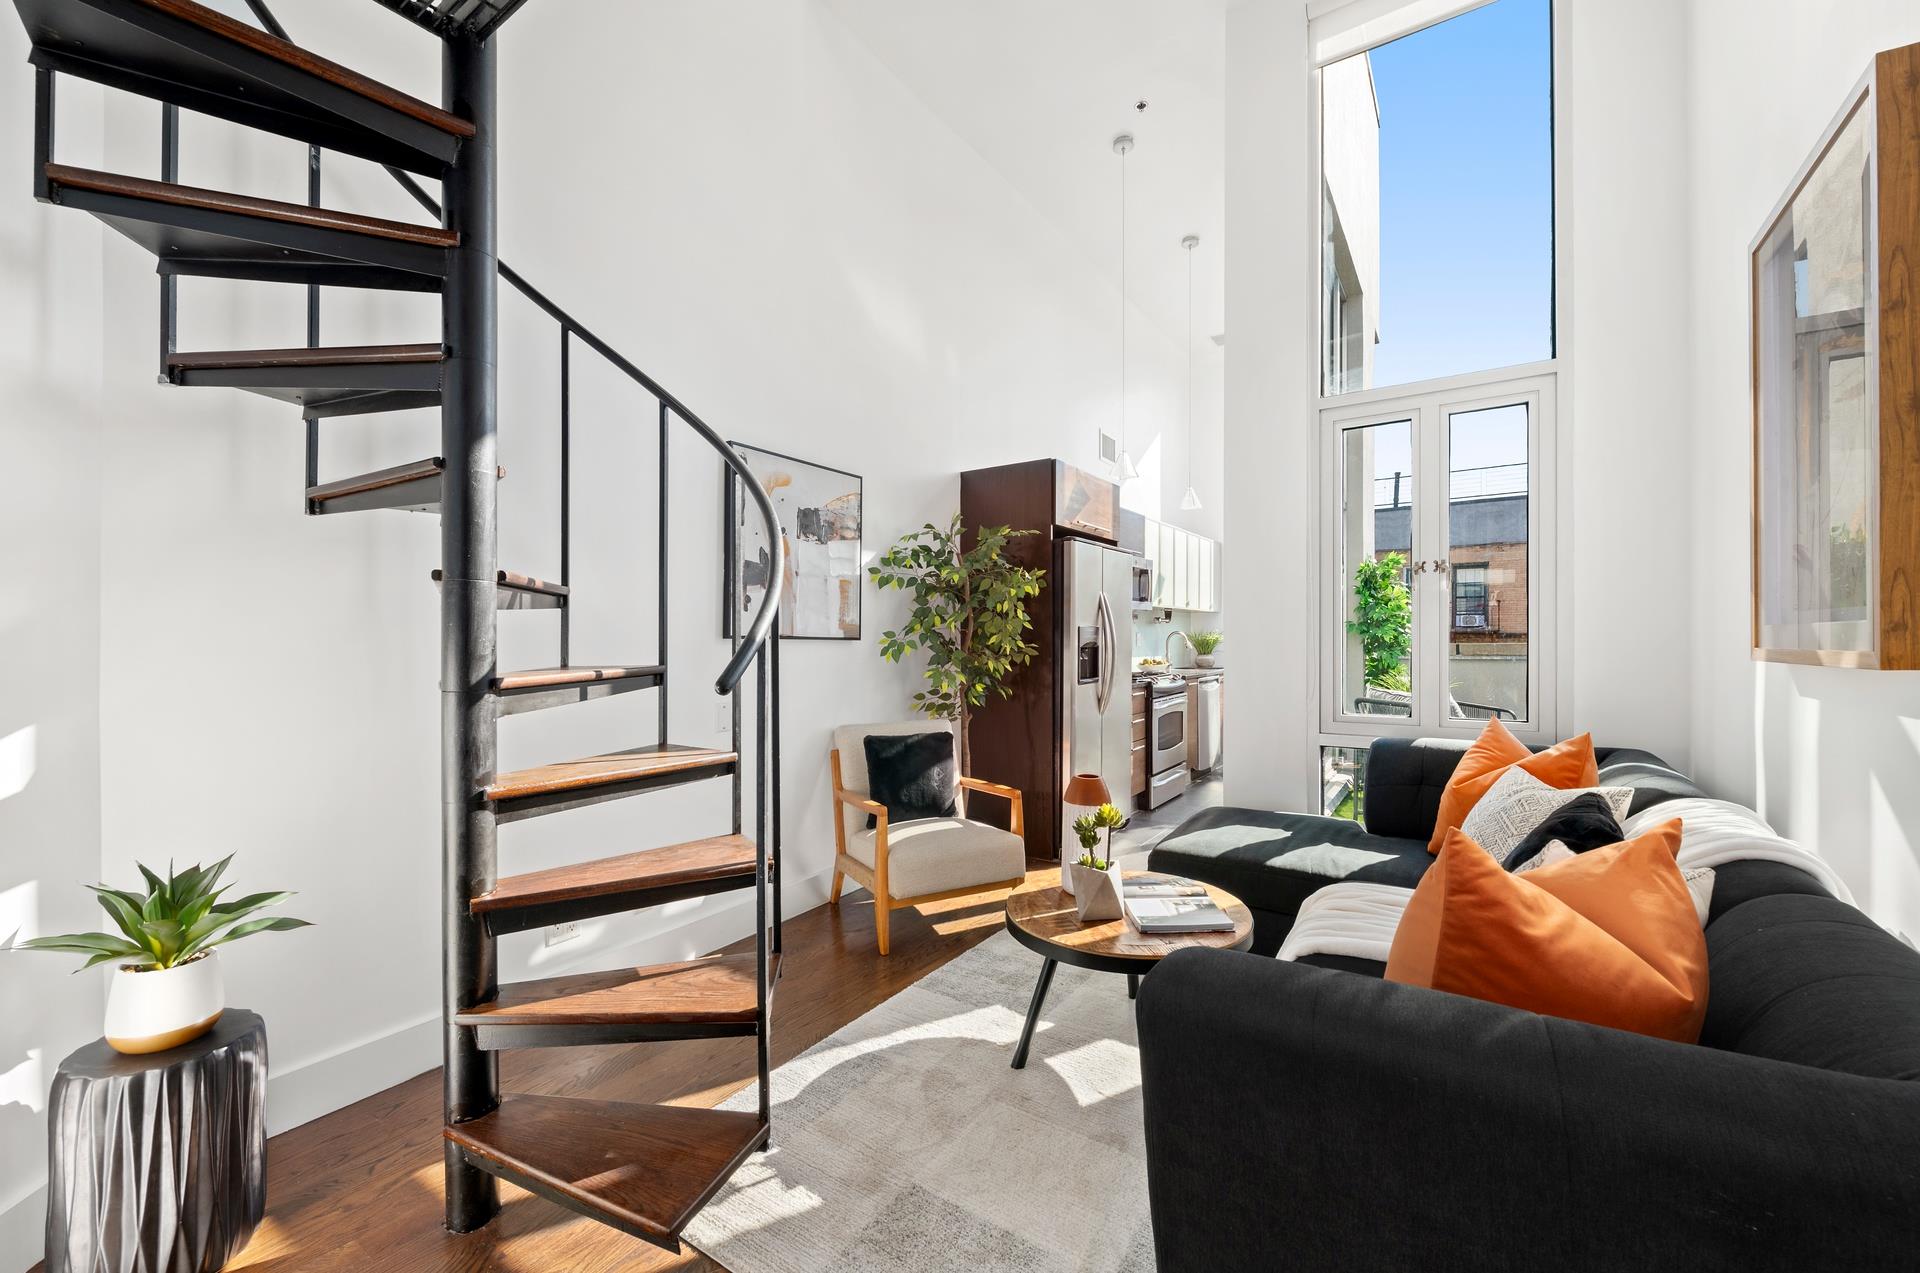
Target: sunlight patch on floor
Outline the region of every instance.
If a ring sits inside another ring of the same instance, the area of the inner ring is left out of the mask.
[[[1060,1077],[1081,1107],[1086,1108],[1140,1087],[1138,1051],[1136,1047],[1111,1039],[1098,1039],[1058,1055],[1046,1058],[1044,1063]]]

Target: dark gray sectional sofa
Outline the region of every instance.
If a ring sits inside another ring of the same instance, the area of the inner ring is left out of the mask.
[[[1346,880],[1414,887],[1432,859],[1426,850],[1446,783],[1469,743],[1449,739],[1379,740],[1370,747],[1366,775],[1365,826],[1335,818],[1230,807],[1209,809],[1183,822],[1150,853],[1149,867],[1217,884],[1236,894],[1252,909],[1256,920],[1255,954],[1276,953],[1303,900],[1324,885]],[[1688,778],[1648,751],[1624,748],[1596,748],[1601,785],[1633,787],[1632,814],[1670,799],[1707,795]],[[1714,915],[1750,897],[1780,891],[1825,893],[1816,880],[1789,866],[1758,862],[1733,864],[1715,875]]]
[[[1286,963],[1254,954],[1191,949],[1169,957],[1142,983],[1138,1008],[1151,1205],[1161,1273],[1353,1270],[1490,1271],[1913,1269],[1920,1257],[1920,955],[1792,866],[1746,862],[1718,867],[1709,922],[1710,1002],[1701,1044],[1684,1045],[1383,981],[1378,962],[1318,958]],[[1259,908],[1262,946],[1273,949],[1306,894],[1338,878],[1417,883],[1439,796],[1463,743],[1377,743],[1369,762],[1367,830],[1300,815],[1211,810],[1175,831],[1152,865],[1220,882]],[[1603,783],[1636,786],[1636,809],[1699,790],[1647,752],[1600,752]]]

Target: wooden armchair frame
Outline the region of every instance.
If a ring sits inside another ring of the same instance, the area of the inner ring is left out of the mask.
[[[833,798],[832,810],[837,854],[828,901],[837,905],[845,877],[867,888],[873,896],[878,953],[888,955],[890,947],[890,914],[892,910],[1020,885],[1026,876],[983,883],[911,897],[895,897],[888,890],[888,813],[885,805],[843,787],[840,753],[838,747],[830,749],[830,768]],[[874,815],[876,825],[874,863],[871,868],[848,854],[843,806]],[[1024,836],[1023,794],[1016,788],[962,775],[958,783],[963,789],[1001,796],[1011,803],[1010,831],[1016,836]]]

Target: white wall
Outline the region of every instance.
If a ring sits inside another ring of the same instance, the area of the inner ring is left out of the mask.
[[[1591,729],[1601,744],[1647,746],[1683,766],[1690,760],[1684,626],[1691,564],[1681,546],[1690,539],[1689,476],[1683,463],[1647,460],[1674,451],[1688,431],[1686,247],[1675,228],[1685,216],[1685,9],[1663,0],[1570,0],[1558,106],[1569,115],[1560,199],[1569,213],[1558,248],[1570,282],[1560,434],[1560,506],[1568,511],[1561,615],[1569,670],[1559,717],[1564,734]],[[1228,714],[1231,802],[1297,808],[1316,808],[1313,701],[1303,668],[1317,668],[1317,645],[1306,614],[1318,545],[1307,512],[1316,470],[1311,434],[1316,323],[1302,298],[1318,291],[1307,116],[1311,104],[1304,6],[1299,0],[1244,0],[1229,10],[1228,123],[1229,327],[1233,352],[1226,383],[1229,581],[1239,628],[1259,631],[1274,655],[1254,668],[1237,667],[1235,698],[1251,695],[1272,710]]]
[[[1320,197],[1312,185],[1307,129],[1309,66],[1304,4],[1299,0],[1246,0],[1229,8],[1227,39],[1227,233],[1233,246],[1225,296],[1230,354],[1225,388],[1226,508],[1224,578],[1243,656],[1256,641],[1259,657],[1226,660],[1233,671],[1233,708],[1224,713],[1227,797],[1230,803],[1259,807],[1317,809],[1312,684],[1317,651],[1309,621],[1314,540],[1309,511],[1314,466],[1308,407],[1315,390],[1317,336],[1307,319],[1319,276],[1312,242]]]
[[[0,845],[0,941],[99,928],[104,915],[73,878],[95,876],[100,856],[99,749],[100,544],[102,232],[90,218],[54,218],[27,199],[24,178],[31,168],[33,83],[24,31],[11,20],[0,25],[0,171],[11,175],[0,225],[0,567]],[[104,995],[97,974],[71,978],[74,961],[62,955],[0,954],[0,1265],[19,1269],[36,1259],[42,1241],[46,1090],[60,1058],[98,1035]],[[61,141],[98,147],[102,94],[83,86],[61,100]]]
[[[1780,832],[1816,847],[1836,865],[1867,911],[1894,928],[1920,935],[1920,674],[1801,668],[1751,662],[1748,335],[1748,248],[1760,225],[1877,51],[1920,41],[1920,10],[1903,0],[1699,0],[1692,10],[1690,240],[1693,337],[1689,431],[1692,562],[1691,723],[1696,769],[1711,788],[1756,804]]]
[[[34,205],[17,189],[0,204],[5,273],[0,553],[16,581],[0,602],[0,780],[20,729],[36,730],[39,771],[19,796],[0,795],[0,903],[9,929],[93,925],[80,882],[130,877],[133,862],[238,854],[241,884],[299,890],[289,909],[320,927],[241,943],[226,958],[230,1002],[262,1010],[272,1035],[271,1128],[292,1126],[438,1063],[438,864],[435,522],[394,512],[310,519],[301,514],[301,428],[294,410],[248,395],[157,386],[152,259],[82,215]],[[532,5],[511,24],[502,54],[502,255],[733,437],[864,474],[868,553],[956,505],[960,469],[1053,454],[1092,467],[1098,428],[1117,420],[1116,286],[813,0],[767,0],[751,10],[682,2],[604,8],[588,40],[563,6]],[[575,654],[640,660],[653,654],[654,406],[586,351],[575,351]],[[903,716],[918,670],[881,664],[874,639],[900,612],[868,595],[864,642],[790,644],[786,660],[788,908],[820,901],[831,859],[824,748],[835,723]],[[100,971],[69,981],[60,959],[7,964],[8,1032],[0,1046],[1,1267],[30,1263],[40,1243],[41,1126],[34,1110],[54,1061],[98,1030]],[[501,563],[549,577],[557,568],[556,329],[503,285]],[[1218,348],[1195,333],[1198,516],[1177,512],[1186,476],[1183,351],[1136,311],[1127,434],[1146,477],[1126,490],[1126,504],[1219,535]],[[717,740],[719,470],[689,432],[673,437],[675,738]],[[725,829],[725,785],[709,784],[505,828],[500,868],[516,872]],[[737,896],[594,923],[578,941],[544,950],[533,935],[506,941],[502,976],[683,957],[749,932],[750,907]],[[437,99],[439,68],[431,42],[376,6],[286,0],[276,7],[298,41],[414,93]],[[304,147],[188,116],[182,180],[272,197],[304,198]],[[181,347],[212,349],[302,343],[299,289],[187,283]],[[650,694],[505,721],[503,768],[585,754],[652,738]],[[71,92],[60,158],[156,176],[159,110],[152,102]],[[326,423],[321,475],[337,477],[436,453],[436,417],[413,413]],[[433,339],[434,299],[333,291],[324,304],[329,343]],[[18,29],[0,23],[0,91],[7,106],[0,155],[25,170],[32,86]],[[328,156],[328,204],[417,221],[421,213],[372,166]],[[552,662],[556,619],[532,612],[501,617],[503,666]]]

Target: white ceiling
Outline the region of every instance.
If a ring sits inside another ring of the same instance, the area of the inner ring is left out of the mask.
[[[1186,322],[1186,264],[1179,240],[1189,233],[1201,236],[1192,261],[1195,345],[1222,328],[1224,266],[1224,39],[1226,0],[885,0],[827,0],[829,5],[907,87],[1109,276],[1118,278],[1120,160],[1110,148],[1115,133],[1131,132],[1138,144],[1127,160],[1127,287],[1132,302],[1178,344]],[[1143,97],[1150,104],[1143,114],[1133,108]]]

